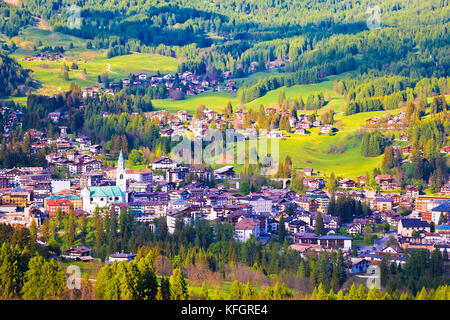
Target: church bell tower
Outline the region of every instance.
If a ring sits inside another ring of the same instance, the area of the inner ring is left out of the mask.
[[[125,163],[122,150],[120,152],[116,172],[116,185],[120,187],[121,190],[125,193],[126,193],[127,187],[126,180]]]

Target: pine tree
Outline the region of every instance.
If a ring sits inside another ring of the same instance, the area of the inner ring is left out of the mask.
[[[383,294],[380,290],[375,288],[372,288],[368,291],[366,300],[383,300]]]
[[[393,168],[394,164],[394,155],[393,150],[391,146],[389,146],[385,148],[385,149],[382,162],[382,167],[386,170]]]
[[[329,182],[328,190],[330,194],[334,194],[336,191],[336,180],[334,172],[333,171],[330,175]]]
[[[417,294],[416,299],[417,300],[428,300],[428,294],[426,289],[424,288],[426,287],[422,287],[422,290]]]
[[[320,214],[322,213],[318,213],[316,218],[315,225],[315,234],[318,235],[324,235],[325,233],[325,228],[322,215]]]
[[[255,299],[257,295],[256,291],[251,285],[249,281],[248,281],[243,291],[243,294],[242,299],[245,300],[253,300]]]
[[[166,277],[162,277],[160,282],[160,286],[159,288],[161,292],[161,296],[162,300],[170,300],[171,295],[170,288],[170,282],[168,278]]]
[[[359,300],[366,300],[367,294],[366,287],[365,289],[364,285],[360,284],[359,289],[358,287],[358,292]]]
[[[28,270],[25,275],[25,281],[22,290],[24,300],[40,300],[57,299],[61,297],[65,288],[65,277],[63,272],[54,259],[47,262],[40,256],[36,256],[31,259],[28,266]]]
[[[235,280],[234,280],[231,286],[229,299],[232,300],[241,300],[243,296],[243,290],[242,285],[239,281]]]
[[[174,268],[172,275],[171,275],[169,280],[170,284],[171,300],[187,300],[188,298],[188,290],[186,281],[180,268],[176,268],[175,270]]]
[[[356,288],[356,287],[355,283],[352,283],[352,284],[349,291],[346,296],[345,295],[346,300],[359,300],[359,296],[358,291]]]
[[[207,285],[205,281],[203,281],[202,284],[201,291],[202,295],[205,300],[209,300],[209,290]]]
[[[76,235],[76,227],[75,216],[73,212],[72,211],[69,215],[68,229],[67,242],[67,248],[71,248],[74,243]]]
[[[41,230],[41,235],[42,241],[47,242],[50,238],[50,219],[46,217],[42,223]]]
[[[31,238],[34,244],[37,240],[37,224],[35,219],[33,217],[30,226],[30,232]]]
[[[213,295],[213,300],[223,300],[223,295],[222,288],[218,285],[216,285]]]

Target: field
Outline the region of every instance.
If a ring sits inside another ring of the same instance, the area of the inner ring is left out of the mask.
[[[361,155],[359,141],[347,141],[347,136],[343,133],[339,133],[334,136],[330,136],[314,134],[307,136],[295,136],[280,142],[280,160],[283,161],[288,154],[291,157],[295,168],[302,169],[306,167],[313,167],[316,172],[324,175],[329,176],[332,171],[337,175],[344,177],[355,177],[366,174],[367,171],[371,171],[374,167],[379,166],[381,162],[381,157],[367,158]],[[347,147],[344,153],[340,154],[336,154],[328,153],[328,149],[331,144],[338,145],[343,145]]]
[[[28,28],[22,31],[20,35],[12,39],[19,48],[12,56],[25,68],[33,70],[33,78],[40,82],[41,86],[36,93],[51,94],[63,91],[68,90],[72,82],[82,87],[93,86],[97,84],[98,76],[106,73],[110,79],[118,78],[123,79],[129,77],[130,73],[146,72],[151,73],[173,73],[177,71],[179,61],[175,58],[163,56],[155,54],[135,53],[123,56],[119,56],[107,59],[105,50],[90,50],[86,49],[86,40],[71,36],[38,28]],[[39,39],[42,43],[42,46],[62,46],[68,50],[64,54],[65,60],[58,62],[48,62],[22,61],[23,57],[34,55],[33,47],[38,45]],[[78,66],[78,70],[69,70],[69,81],[63,80],[63,67],[64,63],[70,67],[74,61]],[[71,42],[75,48],[69,49]],[[86,75],[82,72],[86,68]]]
[[[257,109],[261,104],[265,106],[273,105],[278,103],[278,96],[280,91],[284,89],[287,100],[301,96],[305,102],[308,95],[313,92],[322,92],[327,95],[328,103],[324,108],[332,108],[338,111],[343,111],[344,101],[343,97],[338,95],[333,92],[333,87],[336,77],[329,77],[324,81],[318,84],[298,85],[290,87],[283,87],[269,92],[265,95],[248,103],[244,104],[239,103],[235,96],[230,95],[227,91],[217,92],[209,91],[193,96],[189,96],[182,100],[177,101],[168,99],[153,100],[152,103],[155,109],[164,109],[172,113],[176,112],[180,110],[185,110],[191,114],[195,113],[198,106],[202,104],[216,111],[222,112],[227,103],[230,101],[234,107],[244,107],[248,109]],[[268,73],[259,73],[259,77],[266,75]]]

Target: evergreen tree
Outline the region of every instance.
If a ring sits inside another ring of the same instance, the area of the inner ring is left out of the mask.
[[[23,299],[30,300],[40,300],[57,299],[61,298],[65,288],[65,277],[63,272],[54,259],[47,262],[40,256],[36,256],[31,259],[28,266],[28,270],[25,275],[25,281],[22,289]]]
[[[232,283],[230,291],[230,295],[229,299],[232,300],[241,300],[243,296],[243,290],[242,285],[239,281],[235,280]]]
[[[318,235],[324,235],[325,233],[325,228],[323,218],[321,214],[322,213],[318,213],[316,217],[315,226],[315,234]]]
[[[175,270],[174,268],[172,275],[171,275],[169,280],[170,284],[171,300],[187,300],[188,298],[188,289],[186,281],[184,277],[180,268],[176,268]]]

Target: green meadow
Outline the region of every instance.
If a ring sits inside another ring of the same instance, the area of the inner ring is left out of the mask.
[[[353,139],[348,139],[347,135],[343,133],[338,133],[334,136],[320,135],[316,134],[307,135],[293,135],[288,139],[280,141],[280,161],[284,161],[285,157],[289,155],[292,159],[294,168],[301,169],[308,167],[312,167],[316,172],[320,172],[320,175],[328,176],[334,171],[336,175],[354,178],[367,172],[380,165],[382,157],[367,158],[362,156],[360,150],[360,142]],[[345,146],[345,151],[340,154],[327,153],[330,145],[341,145]]]
[[[95,49],[91,50],[86,49],[86,40],[40,28],[31,27],[24,30],[17,36],[11,39],[18,46],[18,50],[11,55],[25,68],[33,71],[32,77],[39,82],[41,86],[36,93],[51,94],[63,91],[69,89],[72,82],[82,87],[93,86],[97,84],[98,76],[107,73],[110,79],[123,79],[128,77],[132,73],[144,72],[151,73],[176,73],[180,61],[174,58],[155,54],[141,53],[134,53],[127,55],[114,57],[110,59],[106,58],[106,50],[99,50]],[[40,48],[48,46],[63,46],[66,50],[63,60],[58,62],[47,62],[23,61],[23,57],[34,55],[33,46]],[[63,64],[71,66],[74,61],[78,66],[77,70],[69,69],[69,81],[63,80]],[[41,40],[42,46],[38,47],[39,42]],[[73,48],[69,48],[70,44],[73,44]],[[85,68],[86,74],[82,73]]]
[[[239,103],[236,97],[231,95],[227,91],[215,92],[211,90],[194,96],[188,96],[182,100],[160,99],[152,101],[153,106],[158,110],[163,109],[173,113],[181,110],[185,110],[192,114],[197,110],[198,106],[202,104],[209,108],[221,112],[230,100],[234,107],[244,107],[248,109],[258,109],[260,105],[269,106],[278,104],[278,97],[281,90],[284,90],[287,99],[295,98],[302,96],[305,102],[308,95],[313,92],[324,92],[327,96],[328,104],[323,108],[332,108],[338,111],[342,111],[344,99],[333,92],[333,88],[335,77],[330,77],[326,80],[318,84],[298,85],[290,87],[283,87],[270,91],[265,95],[246,104]]]

